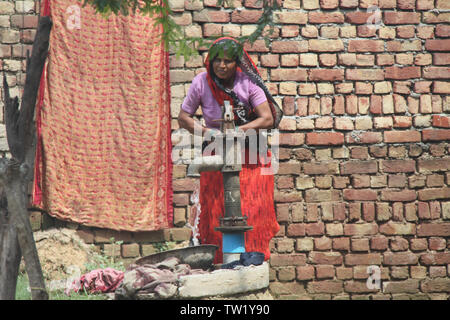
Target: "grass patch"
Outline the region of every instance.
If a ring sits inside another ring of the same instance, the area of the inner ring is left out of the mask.
[[[107,296],[104,294],[91,294],[85,291],[80,291],[79,293],[71,292],[69,296],[60,290],[56,291],[48,291],[49,295],[49,300],[106,300]],[[31,300],[31,293],[29,290],[29,283],[27,275],[21,272],[18,277],[16,289],[16,295],[15,300]]]

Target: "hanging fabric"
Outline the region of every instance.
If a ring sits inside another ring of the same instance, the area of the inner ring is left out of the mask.
[[[47,0],[42,3],[42,14],[51,16],[53,23],[50,39],[49,54],[41,82],[37,107],[37,122],[38,143],[36,155],[35,181],[33,191],[33,204],[43,209],[56,218],[81,224],[118,230],[147,231],[171,227],[173,218],[172,195],[171,131],[170,110],[170,92],[168,66],[168,54],[160,42],[161,26],[155,26],[153,18],[138,13],[127,16],[111,14],[106,20],[90,6],[83,7],[79,0]]]

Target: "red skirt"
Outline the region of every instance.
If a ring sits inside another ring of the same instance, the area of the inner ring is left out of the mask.
[[[245,232],[245,246],[246,252],[257,251],[265,254],[265,260],[268,260],[270,256],[269,242],[280,229],[276,216],[274,204],[274,174],[266,175],[261,174],[261,168],[270,168],[270,163],[263,164],[259,160],[257,164],[248,164],[247,160],[242,166],[240,174],[241,206],[242,214],[248,217],[247,222],[249,226],[254,226],[252,230]],[[213,244],[219,246],[213,263],[223,263],[222,241],[222,233],[213,229],[219,226],[219,218],[223,217],[224,213],[224,202],[223,179],[222,172],[202,172],[200,179],[200,200],[201,211],[199,225],[199,239],[202,244]]]

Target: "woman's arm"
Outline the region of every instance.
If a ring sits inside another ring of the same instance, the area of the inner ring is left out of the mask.
[[[266,101],[261,104],[255,107],[255,112],[257,116],[258,117],[254,120],[239,127],[239,129],[244,131],[244,132],[249,129],[253,129],[257,131],[259,129],[268,129],[272,128],[273,124],[273,118],[272,113],[270,109],[269,103]]]
[[[190,133],[194,134],[195,130],[200,130],[196,132],[201,132],[202,135],[205,135],[206,131],[210,130],[209,129],[203,126],[202,126],[200,122],[193,118],[193,115],[190,114],[181,109],[178,116],[178,122],[180,127],[185,129],[189,131]]]

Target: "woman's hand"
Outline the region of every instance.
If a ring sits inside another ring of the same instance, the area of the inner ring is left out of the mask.
[[[272,128],[273,124],[273,118],[272,113],[270,109],[269,103],[266,101],[265,102],[255,107],[255,112],[257,116],[258,117],[254,120],[239,127],[239,129],[244,131],[244,132],[249,129],[255,129],[253,130],[264,129],[268,129]]]
[[[197,133],[197,134],[201,133],[201,135],[204,135],[208,129],[208,128],[202,126],[198,121],[193,118],[193,116],[181,109],[178,116],[178,121],[180,128],[183,128],[187,130],[191,133],[193,134]]]

